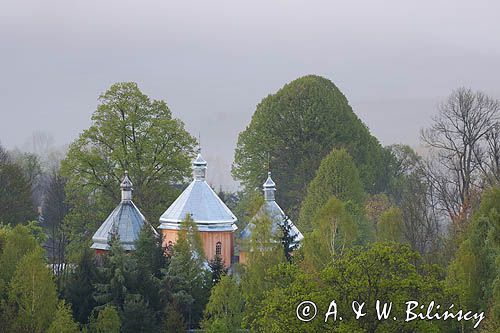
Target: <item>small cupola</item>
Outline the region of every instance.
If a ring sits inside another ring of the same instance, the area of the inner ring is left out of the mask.
[[[193,176],[195,180],[205,180],[206,175],[207,163],[203,158],[201,154],[201,149],[198,153],[197,158],[193,161],[192,166],[193,172]]]
[[[275,199],[276,184],[274,182],[271,177],[271,172],[268,172],[268,177],[264,184],[263,183],[264,199],[267,201],[274,201]]]
[[[131,201],[132,199],[133,184],[130,179],[128,175],[128,171],[125,171],[125,174],[123,179],[120,185],[121,191],[121,197],[122,201]]]

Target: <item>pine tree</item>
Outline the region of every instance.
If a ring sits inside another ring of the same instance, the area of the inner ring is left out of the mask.
[[[111,305],[115,306],[119,309],[122,309],[127,295],[131,293],[131,288],[133,284],[133,274],[137,269],[135,260],[130,256],[126,254],[120,243],[118,238],[114,237],[110,242],[110,248],[104,257],[102,266],[98,268],[99,281],[96,285],[95,299],[99,305]]]
[[[297,235],[292,233],[291,221],[288,216],[284,216],[283,223],[279,224],[281,231],[281,244],[282,244],[285,257],[288,262],[291,262],[293,257],[292,252],[297,249],[299,244],[296,242]]]
[[[60,301],[54,318],[47,332],[48,333],[79,333],[80,331],[77,324],[75,322],[72,317],[70,306],[66,305],[64,301]]]
[[[196,225],[188,215],[182,224],[178,239],[173,248],[171,259],[167,272],[165,280],[165,288],[169,292],[172,303],[177,305],[187,323],[189,328],[196,327],[201,319],[204,307],[208,300],[210,287],[210,275],[207,269],[200,237]]]
[[[162,287],[162,280],[168,267],[168,258],[164,254],[161,242],[161,237],[157,234],[148,225],[143,228],[135,245],[136,248],[132,255],[137,264],[137,271],[140,276],[137,286],[137,293],[142,296],[141,302],[147,304],[143,307],[149,310],[150,314],[144,315],[147,317],[151,315],[154,319],[150,320],[157,326],[162,324],[166,302],[166,297],[160,291]],[[131,302],[129,307],[135,306]]]
[[[94,251],[88,247],[85,247],[76,262],[74,270],[70,270],[66,278],[63,282],[63,296],[71,305],[74,317],[77,321],[83,325],[88,323],[89,317],[96,303],[94,298],[95,286],[94,286],[97,282],[97,262],[94,256]]]
[[[221,256],[217,255],[209,262],[209,266],[211,270],[212,276],[212,286],[214,286],[220,281],[221,277],[225,274],[227,274],[227,270],[224,265],[224,261],[222,260]]]
[[[182,333],[186,332],[186,325],[185,320],[183,316],[178,307],[171,303],[169,303],[166,308],[166,312],[164,328],[164,333]]]

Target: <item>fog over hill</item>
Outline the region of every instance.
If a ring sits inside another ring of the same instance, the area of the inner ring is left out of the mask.
[[[347,97],[354,111],[384,145],[400,142],[418,146],[419,129],[428,125],[438,103],[449,95],[454,88],[466,85],[500,99],[500,45],[498,41],[500,22],[497,18],[500,2],[483,0],[471,2],[459,0],[404,2],[394,0],[342,2],[338,1],[254,1],[246,3],[227,1],[194,2],[120,1],[96,1],[74,2],[49,0],[45,1],[4,1],[0,3],[0,94],[0,142],[8,148],[30,149],[32,132],[47,133],[53,138],[52,146],[58,148],[68,144],[90,125],[90,118],[97,105],[97,97],[116,81],[136,81],[143,92],[153,98],[166,100],[175,117],[182,119],[193,136],[200,135],[205,158],[209,162],[208,179],[217,188],[236,189],[230,169],[238,133],[246,127],[256,106],[263,98],[299,76],[317,74],[332,80]]]

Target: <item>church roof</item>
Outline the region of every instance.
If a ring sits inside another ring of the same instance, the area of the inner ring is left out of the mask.
[[[281,208],[276,202],[274,196],[274,192],[276,191],[275,184],[271,177],[271,173],[269,171],[267,179],[263,186],[265,201],[264,203],[256,214],[241,233],[239,237],[243,240],[249,240],[255,227],[254,222],[261,217],[266,216],[271,219],[272,223],[271,228],[271,232],[274,234],[278,232],[285,221],[286,221],[290,224],[291,234],[296,236],[294,240],[297,243],[303,240],[304,236],[295,225],[287,216]]]
[[[90,247],[94,249],[109,250],[109,243],[113,235],[116,235],[119,239],[121,244],[125,250],[135,250],[135,242],[138,238],[143,226],[147,223],[145,218],[133,202],[131,197],[132,189],[132,183],[126,173],[124,178],[120,186],[122,190],[122,200],[120,203],[106,219],[92,237],[93,245]]]
[[[182,221],[189,215],[197,224],[200,231],[233,231],[237,229],[234,223],[238,220],[235,216],[208,184],[205,179],[205,174],[207,166],[206,162],[199,153],[197,157],[193,162],[193,169],[194,179],[191,183],[163,214],[160,218],[160,229],[169,229],[178,230]]]

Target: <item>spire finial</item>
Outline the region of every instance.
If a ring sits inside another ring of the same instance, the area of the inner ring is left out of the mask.
[[[132,200],[132,196],[133,184],[130,179],[128,175],[128,171],[126,171],[125,170],[123,179],[120,185],[121,191],[122,201],[130,201]]]

